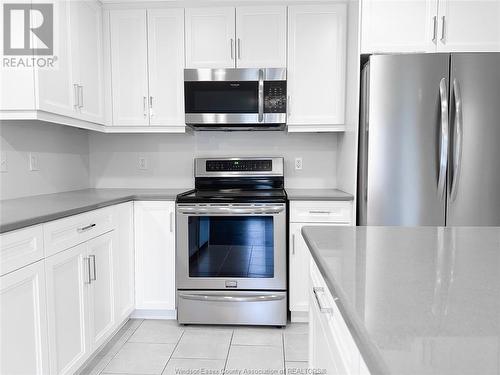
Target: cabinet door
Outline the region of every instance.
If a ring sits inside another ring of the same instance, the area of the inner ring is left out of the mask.
[[[78,83],[80,87],[79,117],[84,120],[100,123],[104,122],[103,72],[103,54],[102,31],[102,10],[99,4],[93,0],[81,0],[70,3],[76,10],[76,14],[78,27],[77,38],[77,44],[73,46],[78,62]]]
[[[362,34],[361,47],[362,53],[391,52],[432,52],[436,50],[437,36],[437,0],[411,0],[407,1],[391,0],[363,0],[362,5]]]
[[[82,244],[45,259],[47,291],[47,309],[49,329],[50,361],[50,374],[67,374],[74,373],[86,359],[90,351],[88,339],[86,332],[87,326],[86,313],[88,286],[90,279],[88,264],[84,259],[86,254],[86,244]]]
[[[98,348],[108,337],[112,332],[114,324],[114,317],[113,302],[114,298],[113,287],[113,232],[109,232],[105,234],[88,241],[88,256],[90,260],[90,269],[91,280],[89,296],[89,315],[90,343],[93,349]]]
[[[43,68],[35,69],[35,85],[38,95],[36,96],[37,104],[37,109],[65,116],[75,117],[77,113],[77,106],[75,80],[77,75],[74,55],[75,53],[72,47],[72,38],[77,31],[76,21],[72,20],[70,16],[70,2],[59,0],[54,3],[54,10],[58,16],[53,18],[58,25],[55,25],[57,41],[55,44],[54,54],[58,57],[53,69]]]
[[[235,67],[235,9],[232,7],[222,7],[218,8],[185,8],[185,19],[186,27],[185,31],[186,45],[186,68],[231,68]]]
[[[184,111],[183,71],[184,67],[184,9],[150,9],[148,13],[148,37],[149,87],[150,125],[176,125],[185,126]]]
[[[500,1],[496,0],[466,0],[462,1],[450,0],[439,0],[439,19],[440,23],[439,32],[438,51],[449,52],[493,52],[500,51]]]
[[[293,223],[290,226],[290,241],[289,264],[289,281],[290,310],[293,312],[298,311],[307,312],[309,308],[308,298],[309,287],[308,282],[309,272],[310,254],[307,246],[302,236],[301,231],[303,224]]]
[[[146,10],[111,10],[110,15],[110,32],[112,80],[113,125],[122,126],[132,126],[149,125],[148,104],[147,59],[147,43]]]
[[[135,305],[134,294],[134,269],[133,216],[133,202],[116,205],[113,216],[116,227],[114,234],[113,265],[114,287],[115,315],[115,323],[120,324],[130,315],[133,310]]]
[[[280,67],[286,67],[286,6],[253,6],[251,7],[238,7],[236,10],[236,50],[237,66],[241,68]]]
[[[346,7],[343,3],[335,5],[315,5],[289,6],[288,33],[288,89],[289,97],[287,121],[290,130],[295,125],[309,125],[312,131],[318,130],[315,125],[332,125],[344,123],[345,91],[346,37]]]
[[[36,374],[40,375],[48,373],[48,355],[45,282],[43,261],[39,261],[0,278],[0,373],[13,375]]]
[[[175,225],[174,221],[175,207],[175,202],[152,202],[143,201],[134,203],[135,234],[136,268],[136,308],[144,309],[175,310],[175,244],[174,231]]]

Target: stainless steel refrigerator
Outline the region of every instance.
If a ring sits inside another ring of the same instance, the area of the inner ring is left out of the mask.
[[[500,53],[449,54],[371,55],[362,72],[358,193],[358,224],[363,225],[397,225],[500,226]]]

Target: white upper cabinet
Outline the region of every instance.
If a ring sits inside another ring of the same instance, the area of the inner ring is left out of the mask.
[[[325,131],[338,130],[338,126],[344,124],[345,108],[346,62],[346,4],[336,4],[334,5],[296,5],[288,7],[288,75],[287,79],[288,101],[288,108],[287,121],[289,131]]]
[[[113,125],[128,126],[149,125],[148,96],[147,46],[146,10],[113,10],[110,14],[110,31],[112,82]]]
[[[286,67],[286,6],[251,6],[236,8],[236,52],[237,66],[241,68],[259,68]]]
[[[48,358],[47,326],[44,267],[43,260],[35,263],[1,277],[0,282],[0,374],[35,374],[40,375],[49,373]]]
[[[438,51],[449,52],[493,52],[500,51],[500,0],[464,0],[460,1],[452,0],[439,0],[439,19],[440,23],[438,39]]]
[[[362,53],[389,52],[422,52],[431,51],[436,48],[437,38],[437,0],[414,0],[408,1],[394,0],[390,1],[384,0],[364,0],[362,4]]]
[[[54,54],[58,57],[54,69],[46,68],[39,68],[35,70],[35,86],[38,91],[36,97],[38,109],[55,114],[101,124],[104,120],[102,28],[102,10],[100,4],[93,0],[83,0],[74,2],[58,1],[54,3],[54,10],[58,14],[54,19],[58,22]]]
[[[37,109],[65,116],[73,117],[77,116],[78,109],[77,76],[78,75],[76,45],[72,45],[72,37],[77,34],[77,23],[72,14],[72,3],[60,0],[54,3],[54,11],[58,16],[53,18],[57,24],[56,26],[59,31],[57,34],[57,48],[54,49],[54,54],[58,56],[54,69],[45,68],[35,69],[35,86],[38,92],[35,96],[37,101]]]
[[[184,112],[183,76],[184,62],[184,9],[150,9],[148,13],[148,44],[149,78],[149,93],[150,125],[185,125]]]
[[[185,8],[185,15],[186,63],[186,68],[230,68],[235,67],[235,9],[232,7],[207,7],[205,8]]]
[[[78,72],[75,80],[79,86],[78,91],[79,96],[78,101],[79,117],[80,119],[98,123],[104,123],[103,70],[103,65],[102,10],[100,6],[97,2],[90,0],[71,1],[71,6],[74,10],[76,16],[77,30],[74,40],[76,40],[73,47]]]
[[[414,0],[408,1],[390,0],[362,0],[362,32],[361,53],[442,52],[500,51],[500,1],[494,0]]]

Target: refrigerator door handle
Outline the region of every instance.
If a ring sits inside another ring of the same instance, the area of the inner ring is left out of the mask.
[[[448,110],[448,95],[446,79],[442,77],[439,88],[440,89],[441,111],[441,124],[440,135],[439,166],[438,189],[438,193],[440,198],[444,197],[445,189],[446,175],[448,159],[449,137]]]
[[[458,182],[460,177],[461,165],[462,154],[463,132],[462,109],[462,100],[460,86],[459,82],[455,79],[453,81],[453,92],[455,100],[455,109],[454,128],[453,151],[453,170],[451,187],[450,198],[452,202],[456,199]]]

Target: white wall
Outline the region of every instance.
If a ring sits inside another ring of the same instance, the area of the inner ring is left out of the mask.
[[[89,180],[88,133],[84,130],[58,125],[31,121],[17,122],[5,122],[0,123],[0,151],[7,154],[8,171],[0,173],[0,199],[8,199],[40,194],[44,194],[88,188]],[[35,152],[39,159],[39,171],[29,171],[28,153]]]
[[[202,132],[182,134],[104,134],[91,132],[89,136],[90,148],[90,185],[99,188],[120,187],[143,188],[166,188],[170,187],[189,188],[193,186],[193,157],[218,156],[283,156],[285,160],[285,179],[287,187],[304,187],[315,188],[336,187],[337,134],[289,134],[285,132]],[[148,161],[148,170],[138,169],[138,156],[145,156]],[[303,169],[298,171],[294,170],[294,157],[303,157]]]

